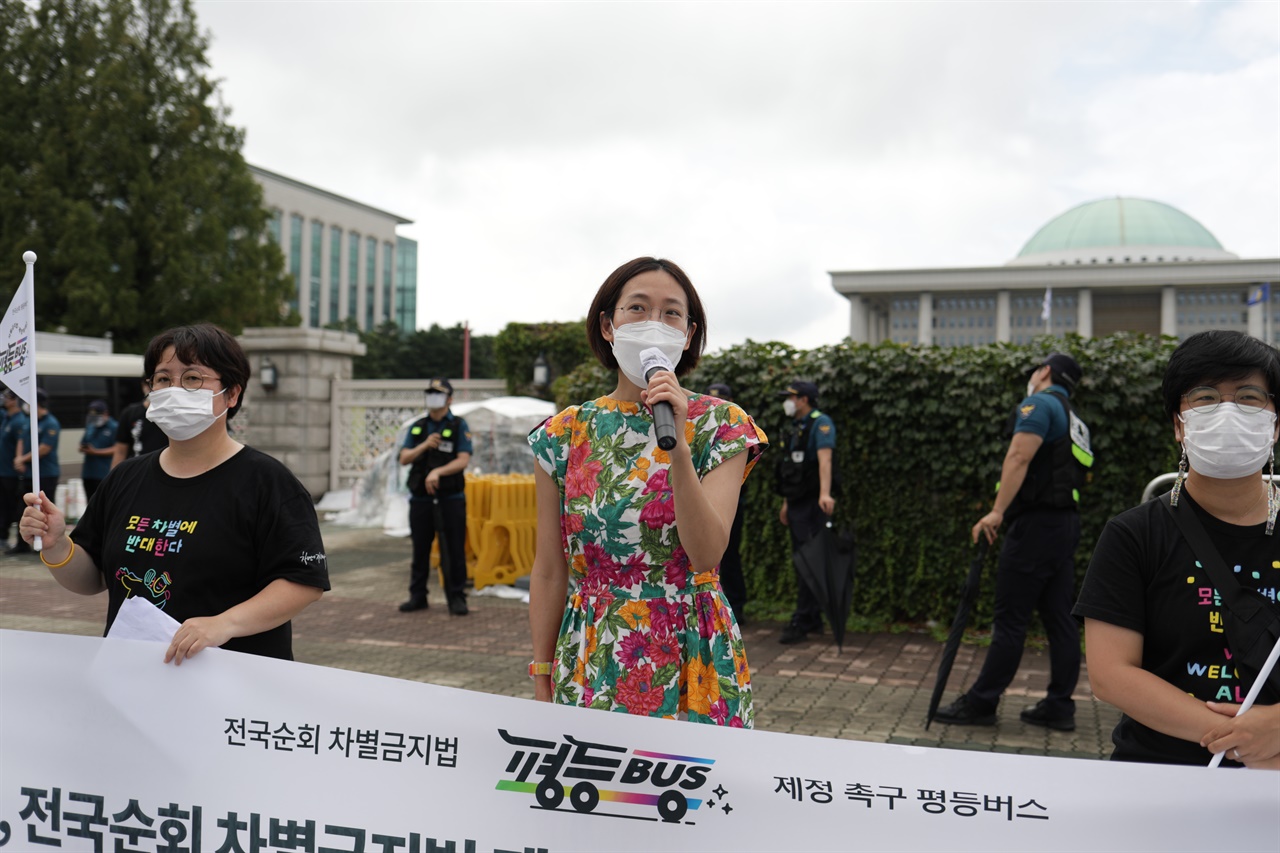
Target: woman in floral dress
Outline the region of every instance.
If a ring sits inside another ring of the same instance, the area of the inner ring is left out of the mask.
[[[531,579],[530,616],[535,660],[530,666],[539,700],[628,713],[750,728],[753,718],[750,676],[740,631],[719,583],[718,566],[726,547],[742,483],[768,440],[741,408],[717,398],[684,391],[676,378],[695,367],[704,347],[706,321],[699,298],[686,274],[670,261],[638,257],[615,270],[596,293],[587,321],[589,343],[602,364],[618,371],[617,387],[610,395],[561,411],[532,432],[529,439],[538,463],[535,471],[538,505],[537,550]],[[677,441],[669,452],[659,448],[651,410],[660,401],[671,404]],[[675,366],[675,373],[659,371],[646,383],[639,353],[656,346]]]

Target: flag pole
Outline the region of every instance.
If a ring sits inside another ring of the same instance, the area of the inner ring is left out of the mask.
[[[34,266],[38,256],[30,250],[23,253],[23,259],[27,266],[27,275],[30,276],[32,285],[27,302],[27,325],[31,331],[29,345],[32,364],[32,376],[31,387],[32,399],[28,402],[30,410],[29,424],[30,428],[30,466],[32,485],[32,493],[39,498],[40,490],[38,384],[38,376],[35,366],[36,353],[35,336],[34,287]],[[42,537],[38,535],[33,539],[32,548],[38,552],[43,548]]]

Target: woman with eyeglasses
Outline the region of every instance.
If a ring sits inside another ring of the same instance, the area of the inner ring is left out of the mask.
[[[600,363],[618,374],[611,394],[564,410],[533,431],[529,438],[536,460],[537,540],[530,586],[530,618],[534,658],[529,667],[537,699],[575,706],[738,727],[752,726],[751,683],[741,633],[719,582],[718,567],[728,542],[741,485],[768,440],[741,408],[717,398],[685,391],[677,379],[695,367],[704,348],[706,319],[697,293],[684,271],[670,261],[644,257],[623,264],[606,279],[592,302],[587,321],[588,340]],[[669,405],[674,421],[674,446],[666,451],[659,445],[654,410]],[[646,375],[646,357],[675,366]]]
[[[1280,490],[1263,472],[1273,473],[1278,434],[1275,394],[1280,387],[1280,356],[1274,348],[1239,332],[1209,331],[1190,336],[1172,354],[1163,378],[1164,407],[1182,451],[1178,477],[1170,493],[1113,517],[1100,536],[1073,614],[1084,619],[1089,677],[1094,695],[1124,712],[1113,734],[1115,760],[1206,766],[1215,753],[1226,752],[1224,765],[1280,768],[1280,672],[1271,676],[1254,706],[1238,718],[1233,717],[1252,684],[1228,638],[1239,629],[1231,605],[1237,596],[1254,600],[1280,618],[1275,599],[1280,586],[1280,534],[1275,530]]]
[[[28,495],[19,531],[26,542],[42,536],[41,559],[61,586],[83,595],[108,592],[108,630],[126,599],[136,596],[156,606],[181,623],[163,658],[178,664],[209,646],[292,660],[290,620],[329,589],[326,558],[312,499],[294,475],[278,461],[231,438],[225,423],[239,411],[250,374],[249,362],[236,339],[215,325],[203,324],[174,328],[153,338],[143,358],[150,401],[146,416],[169,436],[168,448],[127,460],[110,471],[69,536],[63,512],[44,495]]]

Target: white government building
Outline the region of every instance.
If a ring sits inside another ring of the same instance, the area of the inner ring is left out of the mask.
[[[293,277],[298,289],[288,306],[299,313],[303,327],[318,328],[352,319],[360,330],[373,330],[390,319],[408,334],[416,328],[417,241],[397,235],[396,226],[413,224],[406,218],[250,164],[250,170],[263,189],[264,203],[270,212],[269,232],[284,254],[286,269]]]
[[[893,342],[956,346],[1001,342],[1028,343],[1037,334],[1077,333],[1088,338],[1124,331],[1184,337],[1205,329],[1236,329],[1280,345],[1280,259],[1242,259],[1225,249],[1204,226],[1180,210],[1161,202],[1130,198],[1112,198],[1082,204],[1053,219],[1037,231],[1014,259],[1003,266],[830,272],[833,288],[850,301],[850,337],[857,343]],[[1047,290],[1052,292],[1048,323],[1042,318]],[[1257,301],[1263,292],[1270,292],[1270,301]]]

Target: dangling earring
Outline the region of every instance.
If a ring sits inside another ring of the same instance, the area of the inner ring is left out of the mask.
[[[1181,488],[1187,474],[1187,469],[1188,461],[1185,446],[1183,446],[1176,479],[1171,493],[1170,502],[1171,506],[1176,507],[1178,504]]]
[[[1277,516],[1280,511],[1280,487],[1276,481],[1274,447],[1273,454],[1270,462],[1268,490],[1268,513],[1265,534],[1269,536],[1273,533],[1276,524]]]

